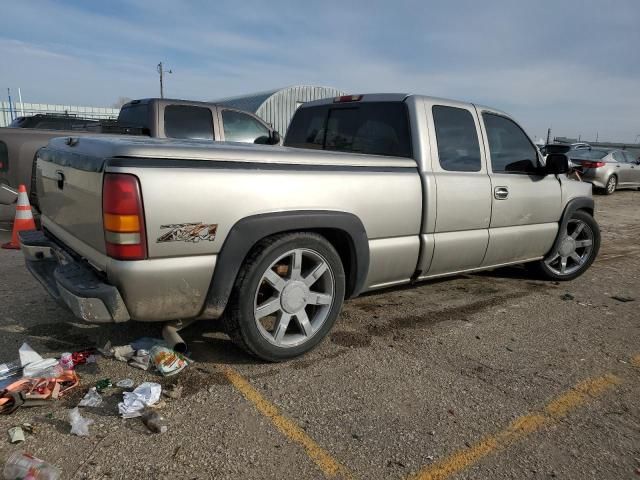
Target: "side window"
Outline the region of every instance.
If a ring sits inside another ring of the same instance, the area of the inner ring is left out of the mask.
[[[493,173],[522,173],[533,174],[537,173],[538,163],[536,149],[521,128],[511,120],[497,114],[484,113],[483,117],[488,139]]]
[[[0,171],[4,171],[8,170],[8,152],[7,145],[2,141],[0,141]]]
[[[481,170],[481,157],[476,127],[471,113],[467,110],[459,108],[444,106],[433,106],[432,111],[434,120],[440,165],[443,169],[448,171],[477,172]]]
[[[628,151],[623,151],[623,153],[626,159],[627,163],[634,164],[636,163],[636,158]]]
[[[622,153],[623,152],[618,151],[614,151],[612,154],[613,157],[616,162],[621,163],[626,163],[626,159]]]
[[[266,144],[269,140],[269,129],[257,120],[251,116],[243,113],[231,110],[222,110],[222,117],[225,137],[225,141],[236,142]]]
[[[180,105],[167,105],[164,110],[165,135],[170,138],[185,139],[213,140],[213,122],[211,112],[209,108]]]

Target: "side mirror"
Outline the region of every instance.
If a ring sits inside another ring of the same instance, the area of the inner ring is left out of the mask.
[[[546,174],[563,174],[569,172],[569,161],[567,156],[563,154],[557,153],[549,153],[546,158]]]
[[[280,143],[281,139],[281,137],[278,131],[274,130],[272,130],[270,136],[270,142],[268,142],[272,145],[277,145]]]

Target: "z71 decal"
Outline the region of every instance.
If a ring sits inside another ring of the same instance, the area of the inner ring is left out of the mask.
[[[169,231],[164,233],[159,237],[158,237],[156,242],[159,243],[179,241],[196,243],[200,241],[214,241],[217,228],[217,224],[189,223],[184,223],[180,224],[161,225],[160,229],[170,229]]]

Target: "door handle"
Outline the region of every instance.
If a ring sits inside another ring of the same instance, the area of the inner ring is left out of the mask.
[[[62,190],[64,186],[65,176],[63,172],[61,171],[56,171],[57,181],[57,185],[60,190]]]
[[[509,192],[508,188],[503,186],[498,186],[500,187],[495,187],[494,192],[494,197],[498,200],[504,200],[508,198]]]

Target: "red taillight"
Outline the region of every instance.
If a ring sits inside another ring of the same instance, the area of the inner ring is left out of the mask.
[[[342,103],[359,101],[361,100],[363,96],[361,95],[348,95],[344,96],[334,97],[334,103]]]
[[[106,252],[109,257],[122,260],[139,260],[147,258],[147,254],[144,217],[140,187],[138,179],[134,175],[124,174],[107,173],[104,177],[103,188],[103,225],[105,234]]]
[[[580,163],[583,168],[598,168],[606,166],[606,162],[600,162],[598,161],[594,162],[588,161],[584,161]]]

